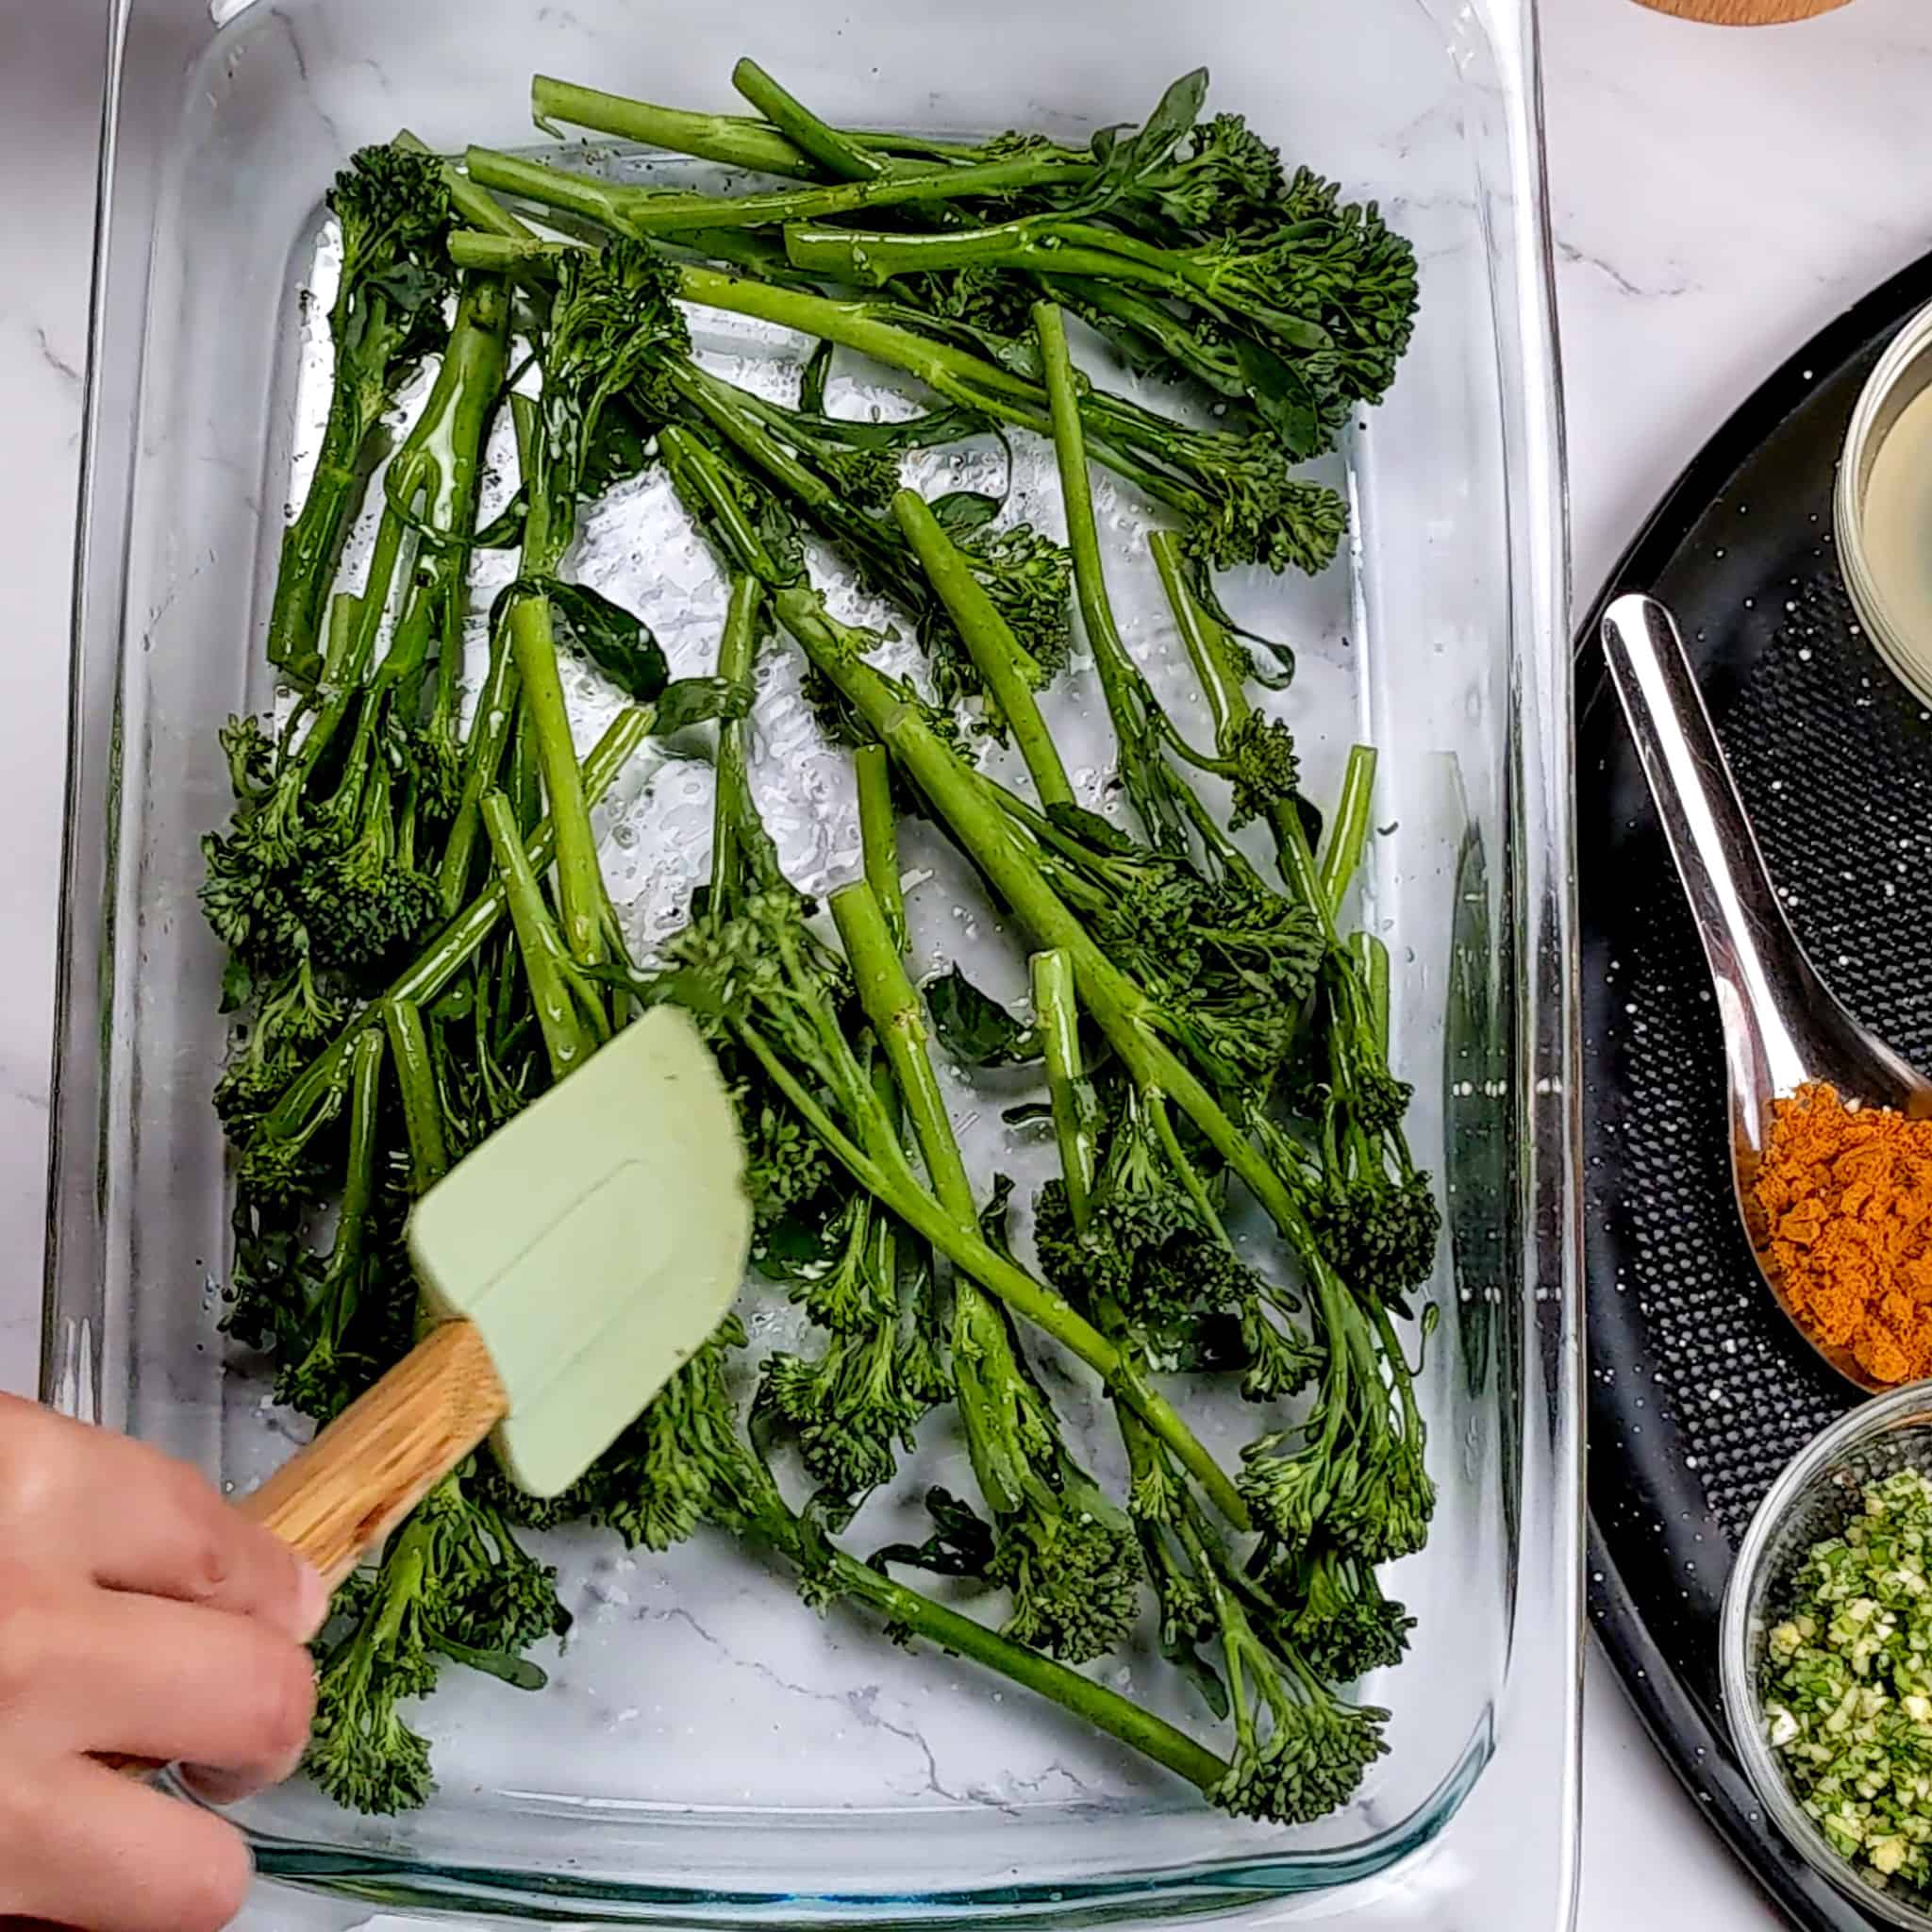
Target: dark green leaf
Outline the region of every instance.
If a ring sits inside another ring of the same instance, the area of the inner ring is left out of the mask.
[[[414,261],[407,258],[395,261],[381,271],[365,276],[364,287],[382,293],[399,313],[412,314],[432,303],[441,304],[443,292],[443,280]]]
[[[749,714],[753,694],[748,684],[708,675],[677,679],[665,686],[656,704],[655,734],[665,737],[708,720],[740,720]]]
[[[1130,142],[1135,172],[1142,175],[1163,164],[1182,139],[1189,135],[1201,118],[1208,92],[1209,76],[1207,68],[1196,68],[1171,84],[1145,123]]]
[[[979,1223],[982,1236],[996,1252],[1011,1259],[1012,1253],[1008,1229],[1010,1204],[1015,1185],[1009,1176],[1000,1174],[994,1176],[991,1199],[980,1212]]]
[[[240,1010],[249,1005],[254,996],[253,975],[249,968],[239,958],[231,956],[226,962],[222,974],[219,1011],[225,1014]]]
[[[974,986],[956,965],[925,987],[925,998],[940,1041],[951,1057],[967,1064],[986,1067],[1026,1063],[1038,1058],[1041,1049],[1036,1032]]]
[[[923,1545],[896,1544],[878,1549],[868,1560],[870,1567],[882,1571],[888,1563],[900,1563],[938,1574],[982,1579],[994,1555],[993,1532],[970,1506],[937,1486],[927,1491],[924,1502],[935,1527],[933,1533]]]
[[[754,1257],[754,1265],[760,1275],[774,1282],[793,1280],[803,1269],[826,1262],[832,1252],[825,1231],[825,1216],[813,1216],[797,1208],[791,1208],[761,1233]]]
[[[1161,168],[1199,120],[1206,100],[1208,77],[1206,69],[1196,69],[1170,85],[1142,127],[1130,133],[1121,128],[1100,129],[1093,137],[1092,149],[1101,166],[1089,192],[1094,201],[1104,204],[1130,184]]]
[[[497,1651],[477,1650],[441,1633],[436,1633],[430,1639],[432,1647],[464,1666],[485,1673],[514,1688],[528,1691],[541,1690],[548,1683],[547,1672],[528,1659]]]
[[[984,434],[1000,433],[989,420],[968,409],[946,407],[901,420],[874,422],[830,416],[802,408],[798,413],[803,427],[858,449],[897,451],[935,447]]]
[[[1293,804],[1310,851],[1319,850],[1324,824],[1324,816],[1319,808],[1304,794],[1296,792]]]
[[[602,495],[613,487],[641,473],[648,463],[653,432],[623,397],[610,399],[599,412],[586,448],[578,480],[580,495],[589,500]]]
[[[585,655],[630,697],[639,702],[653,702],[665,692],[669,678],[668,662],[651,632],[637,617],[590,587],[551,580],[536,588],[548,595],[558,641]]]
[[[1220,1674],[1202,1657],[1194,1644],[1183,1640],[1169,1641],[1164,1632],[1158,1641],[1162,1657],[1189,1681],[1217,1721],[1226,1721],[1230,1707],[1227,1690]]]
[[[520,545],[526,510],[526,493],[522,485],[491,522],[476,532],[472,541],[472,547],[477,549],[508,549]]]
[[[1258,414],[1297,461],[1309,459],[1326,448],[1327,437],[1314,391],[1298,370],[1268,348],[1244,337],[1234,339],[1235,355],[1249,395]]]
[[[980,492],[957,490],[931,500],[927,507],[942,529],[955,539],[988,525],[997,515],[1002,506],[1001,499]]]
[[[826,410],[825,389],[831,367],[833,345],[828,340],[821,340],[814,346],[805,365],[801,379],[799,401],[800,410],[822,415]]]

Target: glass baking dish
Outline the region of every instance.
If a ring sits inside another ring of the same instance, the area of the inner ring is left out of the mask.
[[[1441,1182],[1448,1225],[1422,1382],[1441,1500],[1432,1541],[1392,1581],[1420,1621],[1411,1657],[1371,1694],[1394,1707],[1391,1750],[1347,1811],[1300,1831],[1241,1824],[946,1661],[908,1656],[841,1616],[806,1617],[779,1579],[703,1539],[658,1559],[567,1532],[552,1541],[578,1623],[541,1697],[462,1674],[427,1709],[441,1789],[425,1812],[397,1822],[351,1819],[299,1783],[242,1809],[263,1870],[366,1898],[624,1922],[822,1923],[1202,1914],[1304,1894],[1302,1908],[1393,1925],[1428,1898],[1503,1929],[1567,1921],[1574,1829],[1579,1508],[1568,717],[1560,447],[1530,0],[1208,0],[1179,9],[1143,0],[989,0],[964,10],[916,0],[584,0],[558,8],[514,0],[121,0],[113,9],[76,606],[42,1391],[70,1411],[134,1431],[244,1485],[287,1447],[260,1387],[227,1359],[217,1327],[225,1250],[224,1151],[208,1095],[225,1041],[214,997],[219,958],[196,910],[200,839],[227,807],[213,724],[267,698],[258,636],[318,349],[294,297],[319,273],[320,192],[352,148],[408,127],[433,145],[528,145],[526,83],[540,70],[691,106],[728,108],[731,61],[751,51],[837,121],[967,135],[1024,124],[1066,137],[1139,113],[1193,64],[1272,142],[1383,204],[1422,259],[1423,321],[1390,401],[1357,426],[1336,468],[1356,517],[1349,558],[1317,582],[1238,584],[1243,612],[1293,638],[1302,666],[1290,708],[1318,797],[1357,737],[1384,753],[1365,913],[1397,960],[1396,1065],[1418,1088],[1412,1139]],[[670,901],[703,807],[688,773],[648,765],[605,814],[617,891],[646,933]],[[716,586],[697,561],[675,582],[653,575],[654,544],[591,518],[577,568],[642,608],[680,670],[700,668],[716,632]],[[766,744],[770,780],[798,802],[794,854],[815,880],[852,867],[838,800],[810,758]],[[1119,592],[1130,640],[1161,656],[1158,591],[1138,576]],[[781,369],[784,347],[712,330],[702,345]]]

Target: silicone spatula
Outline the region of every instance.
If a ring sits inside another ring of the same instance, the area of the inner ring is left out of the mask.
[[[541,1497],[558,1494],[584,1472],[718,1326],[737,1294],[749,1247],[751,1218],[734,1112],[715,1062],[688,1017],[672,1008],[654,1008],[463,1159],[417,1204],[408,1243],[426,1305],[438,1318],[413,1350],[238,1506],[311,1562],[332,1587],[489,1434],[512,1479]],[[131,1772],[157,1767],[115,1759]]]
[[[415,1207],[407,1238],[425,1304],[440,1319],[409,1355],[241,1504],[335,1583],[489,1433],[512,1479],[540,1497],[560,1493],[591,1465],[719,1324],[738,1293],[752,1224],[735,1117],[717,1066],[691,1021],[674,1008],[654,1008],[461,1161]]]

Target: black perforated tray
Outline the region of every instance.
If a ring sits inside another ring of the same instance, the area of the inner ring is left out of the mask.
[[[1720,1039],[1707,974],[1595,642],[1600,605],[1580,632],[1576,651],[1578,840],[1583,970],[1591,1619],[1650,1732],[1719,1831],[1796,1925],[1840,1932],[1875,1923],[1827,1887],[1769,1829],[1731,1753],[1718,1688],[1717,1624],[1724,1585],[1750,1513],[1781,1467],[1851,1399],[1768,1304],[1730,1204]],[[1650,590],[1674,608],[1774,875],[1809,955],[1857,1014],[1922,1069],[1932,1070],[1932,717],[1892,676],[1858,630],[1836,568],[1830,505],[1842,437],[1864,379],[1891,333],[1932,296],[1932,257],[1899,275],[1831,325],[1766,382],[1710,441],[1662,502],[1605,590]]]

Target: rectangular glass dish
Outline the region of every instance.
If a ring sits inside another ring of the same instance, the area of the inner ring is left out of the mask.
[[[227,1038],[215,1000],[221,955],[198,915],[199,841],[229,805],[214,725],[270,700],[259,640],[285,511],[311,451],[317,332],[296,297],[327,272],[320,194],[352,149],[408,128],[435,147],[528,146],[527,82],[541,71],[680,105],[731,109],[730,65],[751,52],[837,122],[970,137],[1017,125],[1066,138],[1143,113],[1178,73],[1208,65],[1214,105],[1385,210],[1421,259],[1422,319],[1393,391],[1330,462],[1355,520],[1345,558],[1321,578],[1232,583],[1238,611],[1298,653],[1288,707],[1313,796],[1331,797],[1350,741],[1374,741],[1383,757],[1361,918],[1396,961],[1394,1064],[1417,1088],[1410,1141],[1439,1180],[1446,1220],[1421,1386],[1440,1500],[1430,1544],[1391,1579],[1419,1622],[1409,1658],[1365,1692],[1392,1710],[1389,1752],[1347,1810],[1296,1831],[1241,1824],[960,1664],[900,1651],[843,1614],[813,1620],[775,1574],[704,1538],[658,1558],[575,1531],[546,1538],[577,1624],[541,1696],[457,1672],[425,1710],[441,1787],[426,1811],[397,1821],[352,1819],[299,1783],[242,1808],[263,1870],[366,1897],[616,1922],[822,1923],[1204,1914],[1308,1893],[1305,1909],[1394,1925],[1431,1897],[1500,1931],[1567,1924],[1574,1836],[1579,1517],[1569,723],[1560,448],[1530,0],[1212,0],[1180,10],[1140,0],[708,4],[708,0],[118,0],[113,10],[76,603],[42,1393],[70,1411],[135,1432],[245,1488],[288,1447],[281,1420],[217,1332],[228,1224],[223,1140],[208,1099]],[[571,570],[640,610],[681,674],[707,669],[723,607],[718,576],[647,480],[589,515]],[[641,942],[666,931],[704,855],[708,776],[646,754],[600,815],[612,889]],[[809,740],[793,652],[781,648],[759,710],[761,799],[802,886],[851,876],[857,846],[840,771]],[[1168,694],[1185,684],[1140,535],[1146,508],[1103,483],[1103,520],[1143,558],[1114,584],[1126,638]],[[942,870],[914,893],[914,923],[999,994],[1017,991],[1015,955],[973,931]],[[796,345],[707,312],[699,346],[782,393]],[[998,1115],[1018,1092],[991,1086],[968,1151],[978,1175],[1023,1159]],[[1050,458],[1017,440],[1014,508],[1055,525]],[[1104,747],[1078,738],[1085,673],[1061,706],[1081,786],[1098,785]],[[1084,1448],[1105,1437],[1073,1384],[1064,1401]],[[945,1462],[924,1452],[894,1487],[912,1496]],[[647,158],[614,154],[615,172],[662,176]],[[601,694],[584,685],[577,723],[593,731]]]

